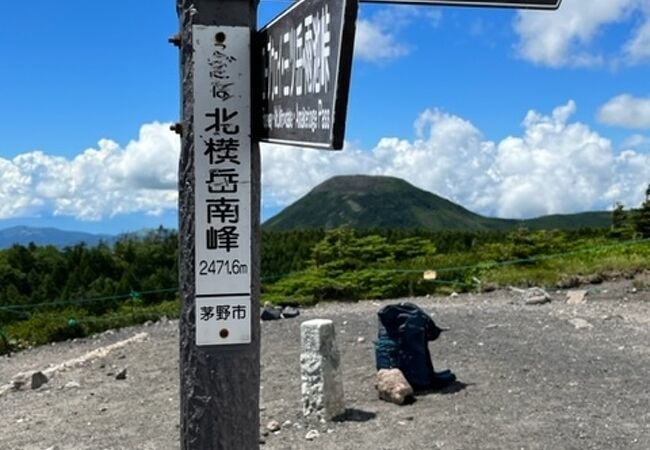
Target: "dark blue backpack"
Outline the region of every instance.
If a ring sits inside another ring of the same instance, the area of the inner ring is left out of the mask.
[[[436,326],[430,315],[413,303],[400,303],[386,306],[378,312],[379,325],[378,330],[378,339],[375,343],[375,349],[377,370],[382,369],[399,368],[415,391],[441,388],[455,382],[455,375],[449,371],[435,373],[428,348],[428,342],[436,340],[443,330]]]

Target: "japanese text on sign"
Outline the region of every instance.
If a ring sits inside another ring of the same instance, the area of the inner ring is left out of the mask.
[[[212,345],[246,343],[250,342],[250,296],[235,296],[231,297],[196,297],[196,345]]]
[[[331,38],[329,5],[325,3],[313,13],[307,15],[299,22],[276,37],[271,35],[262,50],[263,61],[265,61],[264,74],[264,88],[261,99],[273,101],[289,97],[300,97],[305,95],[327,93],[332,89],[331,82],[330,44]],[[296,102],[291,109],[285,109],[279,104],[263,115],[263,126],[267,129],[288,129],[309,130],[313,133],[317,130],[330,130],[332,109],[324,106],[322,100],[314,104]]]
[[[195,260],[197,345],[244,343],[233,336],[250,335],[251,248],[250,99],[250,29],[243,27],[223,27],[195,25],[193,29],[194,65],[194,128],[195,196]],[[230,297],[239,299],[238,304],[220,299]],[[223,325],[220,335],[216,329]]]
[[[357,0],[297,0],[286,10],[259,31],[258,37],[260,42],[259,53],[260,63],[263,70],[261,88],[262,125],[259,136],[262,141],[294,145],[338,149],[342,149],[354,37],[354,30],[358,4]]]
[[[329,5],[325,4],[312,14],[305,16],[303,20],[290,28],[276,38],[271,35],[262,51],[264,59],[269,64],[264,68],[265,90],[261,93],[264,100],[315,93],[327,92],[330,84],[330,20]]]

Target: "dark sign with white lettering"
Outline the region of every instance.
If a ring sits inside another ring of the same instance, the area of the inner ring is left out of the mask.
[[[261,30],[258,37],[261,48],[262,81],[261,106],[262,120],[260,134],[260,141],[309,147],[341,149],[343,145],[347,104],[350,80],[358,0],[302,0],[295,3]]]
[[[529,9],[547,9],[552,10],[556,9],[560,6],[561,0],[361,0],[370,3],[395,3],[418,4],[427,4],[455,6],[498,7]]]

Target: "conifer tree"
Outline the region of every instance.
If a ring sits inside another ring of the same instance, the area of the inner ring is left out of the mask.
[[[645,200],[640,207],[636,212],[635,217],[635,229],[642,237],[646,238],[650,238],[650,183],[646,189],[645,196]]]

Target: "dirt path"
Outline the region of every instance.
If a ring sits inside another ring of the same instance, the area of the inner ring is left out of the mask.
[[[523,306],[513,293],[504,291],[453,298],[411,299],[430,312],[438,324],[452,329],[430,347],[436,369],[451,368],[463,384],[452,392],[422,395],[412,405],[400,407],[377,400],[374,388],[374,362],[373,343],[376,333],[376,311],[389,301],[327,304],[304,310],[298,319],[263,323],[261,414],[262,426],[272,419],[290,422],[277,434],[264,435],[262,449],[630,449],[650,449],[650,390],[648,384],[650,361],[650,291],[631,293],[629,281],[593,286],[586,305],[566,306],[564,293],[553,293],[554,302],[545,305]],[[6,382],[16,373],[29,368],[43,368],[145,331],[150,336],[143,341],[134,342],[101,358],[55,374],[48,384],[35,391],[11,392],[0,397],[0,449],[163,449],[178,449],[178,322],[164,321],[149,325],[110,332],[88,339],[38,348],[0,360],[0,382]],[[304,439],[308,429],[301,420],[299,373],[299,322],[317,317],[334,319],[343,360],[345,393],[351,419],[347,421],[317,426],[320,436],[311,442]],[[127,367],[127,380],[116,380],[114,374]]]

